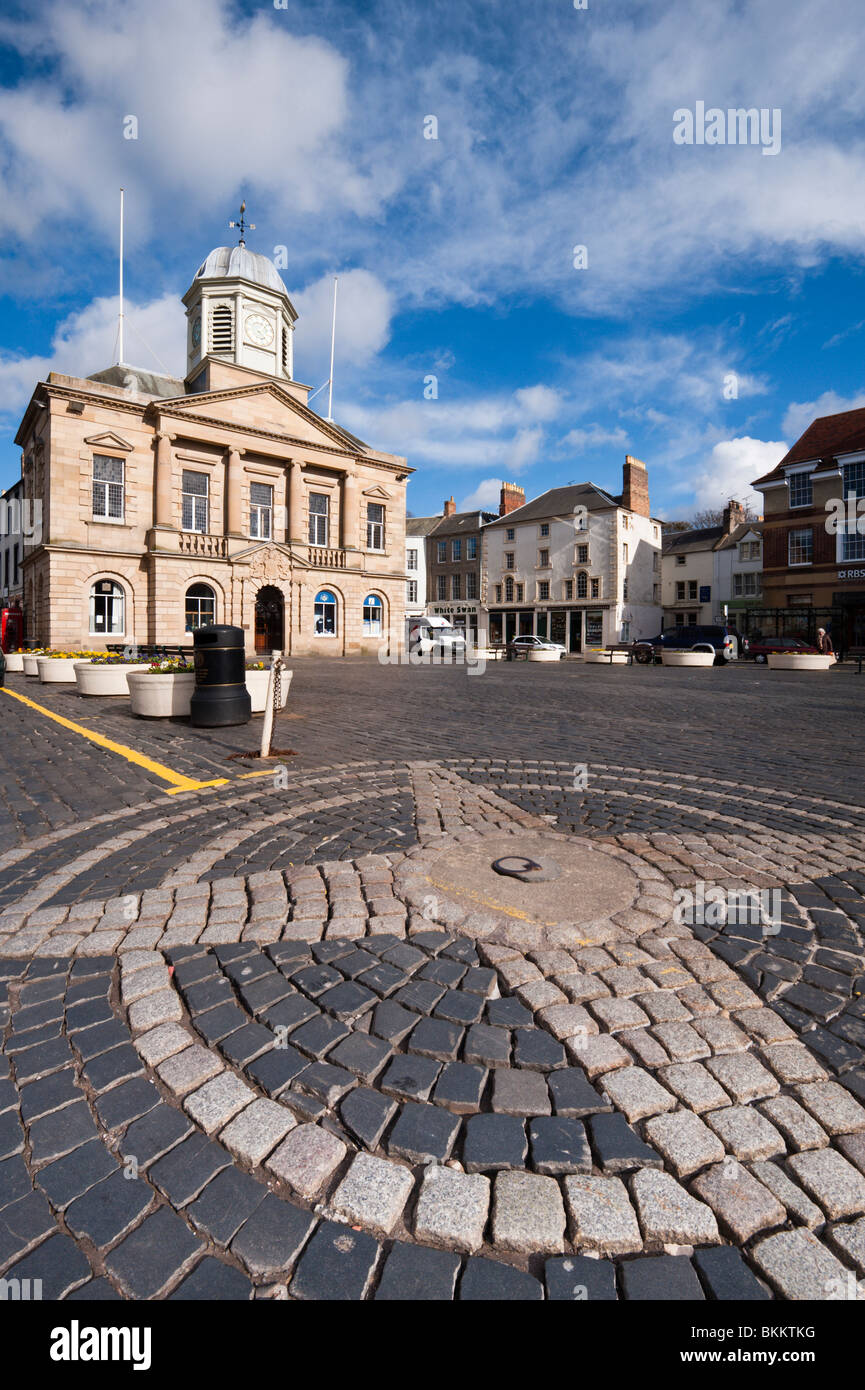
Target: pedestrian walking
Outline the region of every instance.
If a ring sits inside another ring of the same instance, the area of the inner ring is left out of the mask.
[[[817,630],[817,634],[819,651],[823,654],[830,654],[834,655],[834,648],[831,638],[825,629],[821,627]]]

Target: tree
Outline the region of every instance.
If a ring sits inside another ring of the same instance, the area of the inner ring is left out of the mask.
[[[698,529],[708,528],[722,525],[724,517],[724,508],[706,509],[695,512],[689,524],[689,528]],[[751,521],[758,519],[758,513],[753,510],[752,505],[745,503],[742,520]]]

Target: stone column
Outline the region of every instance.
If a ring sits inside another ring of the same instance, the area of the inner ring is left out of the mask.
[[[225,496],[226,500],[226,535],[238,537],[242,536],[242,478],[241,453],[234,448],[227,451]]]
[[[171,484],[172,478],[172,458],[171,443],[173,436],[161,432],[157,437],[155,497],[154,512],[154,525],[160,528],[173,529]]]
[[[290,471],[288,481],[288,538],[289,544],[304,544],[308,541],[304,528],[303,485],[302,487],[303,469],[301,463],[297,461],[293,461],[290,466]]]
[[[343,549],[358,549],[358,534],[359,480],[355,474],[347,472],[342,477],[340,500],[340,542]]]

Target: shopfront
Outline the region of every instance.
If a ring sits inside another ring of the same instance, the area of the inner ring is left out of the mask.
[[[570,608],[565,606],[533,609],[492,610],[489,615],[489,639],[492,644],[511,641],[515,636],[534,635],[564,645],[569,652],[579,653],[586,647],[600,647],[604,645],[604,608]]]
[[[477,646],[480,604],[474,600],[464,602],[436,602],[429,605],[429,613],[434,616],[446,617],[454,628],[465,636],[467,643]]]

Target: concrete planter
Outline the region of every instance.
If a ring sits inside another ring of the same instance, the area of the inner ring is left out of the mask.
[[[769,669],[804,671],[825,671],[835,664],[835,656],[831,653],[826,654],[818,653],[788,653],[769,653],[768,658],[768,665]]]
[[[38,677],[39,671],[37,663],[40,657],[25,652],[22,657],[22,666],[24,675],[30,677]]]
[[[7,672],[23,673],[23,653],[13,652],[9,652],[5,654],[6,668]]]
[[[191,699],[195,688],[195,672],[162,673],[152,674],[144,669],[128,673],[127,680],[133,714],[145,718],[160,718],[189,716]]]
[[[666,666],[703,667],[713,667],[715,659],[714,651],[692,650],[662,650],[662,664]]]
[[[623,651],[590,650],[583,653],[583,662],[609,665],[612,664],[624,665],[628,664],[628,653]]]
[[[37,660],[37,667],[40,683],[75,683],[75,671],[76,659],[69,657],[45,657],[39,656]]]
[[[528,656],[529,661],[547,662],[558,661],[562,659],[564,653],[554,650],[537,649],[529,651]]]
[[[269,671],[246,670],[245,675],[245,682],[251,698],[252,713],[261,713],[265,710],[269,676]],[[292,670],[282,670],[280,679],[281,687],[280,709],[285,708],[293,674]]]
[[[119,696],[128,697],[130,693],[127,678],[129,673],[147,670],[147,664],[120,663],[116,664],[93,664],[88,661],[76,661],[75,666],[75,678],[78,693],[85,696]]]

